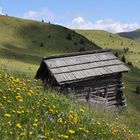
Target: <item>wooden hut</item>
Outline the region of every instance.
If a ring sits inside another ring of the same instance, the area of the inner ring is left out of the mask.
[[[125,105],[125,98],[123,94],[123,86],[122,73],[124,72],[128,72],[129,68],[121,61],[111,52],[107,50],[101,50],[99,51],[95,51],[81,52],[62,55],[43,58],[41,65],[36,74],[35,78],[43,80],[44,84],[46,87],[50,87],[50,86],[62,92],[67,92],[72,91],[74,94],[78,99],[92,102],[105,102],[107,106],[111,106],[113,105],[117,106],[121,106]]]

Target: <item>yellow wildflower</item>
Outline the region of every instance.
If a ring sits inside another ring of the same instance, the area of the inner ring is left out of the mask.
[[[6,96],[2,96],[4,100],[5,98],[6,100]]]
[[[12,125],[11,124],[10,120],[9,122],[7,122],[8,125]]]
[[[27,80],[27,83],[30,84],[31,82],[31,80]]]
[[[138,135],[138,139],[140,139],[140,132]]]
[[[17,101],[22,102],[23,102],[23,99],[20,99]]]
[[[31,135],[34,133],[31,131],[28,133]]]
[[[26,136],[26,133],[24,132],[19,135],[21,136]]]
[[[7,100],[7,103],[11,103],[11,101],[9,100]]]
[[[20,90],[20,88],[16,88],[16,91],[19,92]]]
[[[61,134],[61,135],[58,136],[61,138],[67,139],[70,138],[66,135]]]
[[[29,90],[28,93],[29,96],[32,96],[33,92],[32,90]]]
[[[19,84],[20,82],[21,81],[17,78],[15,81],[15,83]]]
[[[76,132],[72,130],[68,130],[68,131],[70,134],[74,134]]]
[[[62,123],[63,121],[62,117],[61,119],[60,117],[58,120],[59,123]]]
[[[68,139],[68,136],[67,135],[63,135],[63,138]]]
[[[35,118],[35,120],[33,121],[37,122],[39,120]]]
[[[22,86],[25,87],[26,85],[26,83],[23,83]]]
[[[85,111],[82,107],[80,110],[81,112],[85,112]]]
[[[21,113],[24,113],[24,110],[22,110]]]
[[[34,127],[38,127],[38,126],[35,122],[33,125]]]
[[[14,97],[18,100],[23,98],[19,95]]]
[[[14,113],[17,111],[13,110],[11,111]]]
[[[79,128],[80,131],[84,131],[85,129],[82,127]]]
[[[23,127],[18,123],[17,122],[16,127],[21,129]]]
[[[21,114],[21,112],[19,111],[17,111],[17,114]]]
[[[5,117],[11,117],[11,115],[9,114],[5,114]]]

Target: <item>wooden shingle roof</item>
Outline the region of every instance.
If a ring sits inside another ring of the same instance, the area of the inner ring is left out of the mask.
[[[77,53],[76,53],[68,55],[64,55],[52,57],[44,58],[43,61],[47,66],[56,80],[60,85],[63,84],[85,79],[92,78],[98,76],[107,75],[120,72],[126,72],[130,69],[112,53],[108,51],[95,51],[93,52],[89,51],[91,52]]]

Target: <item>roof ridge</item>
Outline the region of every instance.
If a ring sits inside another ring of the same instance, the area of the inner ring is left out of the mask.
[[[79,52],[67,53],[58,55],[48,56],[43,57],[43,60],[53,59],[54,58],[60,58],[74,56],[79,56],[77,55],[81,56],[80,55],[90,54],[99,53],[110,52],[110,49],[100,49],[102,50],[97,50],[87,51]]]

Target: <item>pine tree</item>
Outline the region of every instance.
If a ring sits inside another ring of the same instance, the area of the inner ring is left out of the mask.
[[[122,60],[125,64],[126,63],[126,59],[124,55],[122,58]]]

